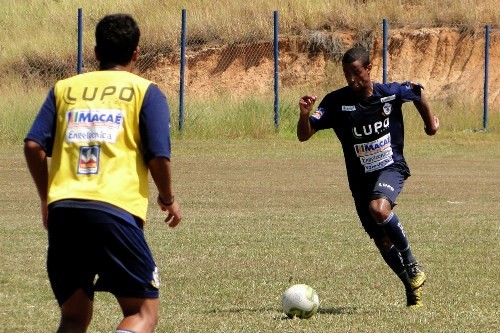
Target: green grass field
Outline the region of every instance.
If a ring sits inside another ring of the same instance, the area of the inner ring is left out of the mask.
[[[151,203],[145,231],[161,273],[161,313],[157,332],[315,332],[440,332],[497,332],[500,325],[500,247],[500,113],[495,105],[490,109],[488,131],[482,131],[482,103],[473,96],[447,96],[446,101],[431,101],[434,112],[441,118],[441,130],[436,137],[425,137],[417,112],[405,113],[407,137],[406,154],[412,173],[395,209],[408,234],[415,254],[429,274],[424,293],[425,308],[406,310],[403,289],[361,227],[348,190],[340,147],[332,133],[322,133],[302,144],[295,139],[298,97],[311,91],[321,96],[338,85],[330,83],[298,91],[280,91],[280,129],[274,131],[272,96],[243,97],[223,95],[187,100],[184,134],[177,131],[177,95],[168,94],[172,112],[174,190],[184,212],[184,222],[173,231],[163,224],[163,214]],[[91,0],[82,3],[67,1],[5,1],[1,3],[0,65],[3,80],[0,93],[0,333],[53,332],[58,327],[59,310],[51,292],[45,270],[47,238],[40,219],[38,198],[22,157],[22,141],[46,95],[56,69],[74,70],[77,7],[84,7],[84,31],[93,31],[96,18],[110,11],[132,12],[143,25],[145,50],[177,47],[181,8],[187,8],[192,39],[233,41],[272,30],[272,10],[280,12],[280,33],[298,34],[317,29],[375,29],[385,17],[395,26],[405,24],[416,27],[456,25],[466,29],[500,21],[496,0],[434,1],[429,0],[329,1],[188,1],[158,0],[110,2]],[[318,292],[322,304],[319,313],[309,320],[289,320],[281,313],[280,296],[289,285],[306,282]],[[94,319],[88,332],[113,332],[122,315],[111,294],[96,295]],[[85,35],[85,47],[92,48],[91,33]],[[29,70],[47,70],[43,76]],[[151,198],[157,196],[152,186]]]
[[[174,189],[184,211],[184,220],[177,229],[171,230],[162,223],[162,214],[151,204],[146,233],[160,270],[161,281],[161,315],[157,332],[496,332],[500,324],[500,268],[498,264],[500,223],[500,139],[488,133],[451,134],[444,132],[432,138],[416,133],[408,135],[406,154],[412,173],[395,209],[405,227],[416,255],[424,266],[429,277],[425,287],[425,307],[417,310],[406,310],[403,287],[386,266],[358,222],[347,186],[343,161],[338,142],[328,135],[302,143],[288,139],[244,140],[199,140],[175,139],[173,143]],[[3,147],[0,151],[0,224],[0,332],[51,332],[57,328],[59,312],[45,274],[46,234],[40,223],[38,198],[24,163],[20,145]],[[307,283],[317,290],[321,303],[320,312],[309,320],[289,320],[280,312],[280,295],[292,283]],[[112,295],[97,294],[91,332],[111,332],[122,316]]]

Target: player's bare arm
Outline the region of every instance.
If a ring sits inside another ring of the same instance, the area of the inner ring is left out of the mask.
[[[315,103],[317,99],[317,96],[311,96],[307,95],[302,97],[299,101],[299,106],[300,110],[299,119],[297,126],[297,136],[300,141],[307,141],[315,132],[311,127],[309,121],[309,117]]]
[[[150,160],[148,166],[159,193],[158,195],[157,202],[162,211],[169,211],[165,221],[171,228],[175,227],[180,223],[182,216],[179,203],[176,201],[172,192],[171,183],[171,173],[170,162],[168,159],[161,157],[157,157]]]
[[[48,166],[46,153],[38,143],[30,140],[27,140],[24,146],[24,152],[29,171],[35,183],[39,197],[40,196],[42,220],[44,228],[47,229],[48,227],[47,221],[48,217],[47,201],[48,185]]]
[[[424,129],[427,135],[435,135],[439,128],[439,121],[438,117],[434,116],[431,111],[428,103],[423,93],[420,100],[413,102],[418,111],[419,112],[424,123]]]

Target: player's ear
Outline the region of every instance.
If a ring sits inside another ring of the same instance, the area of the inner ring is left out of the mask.
[[[134,51],[132,59],[132,61],[135,61],[133,62],[137,61],[138,57],[139,50],[139,46],[138,45]]]
[[[369,64],[365,67],[367,72],[370,73],[372,69],[372,64],[371,63]]]

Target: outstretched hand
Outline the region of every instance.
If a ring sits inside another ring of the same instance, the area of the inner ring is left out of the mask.
[[[303,96],[299,101],[299,103],[300,111],[301,115],[305,115],[309,116],[310,112],[311,112],[314,105],[317,99],[317,96],[313,96],[305,95],[307,96]]]

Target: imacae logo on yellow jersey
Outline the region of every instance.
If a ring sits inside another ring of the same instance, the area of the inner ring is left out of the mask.
[[[72,110],[67,112],[66,142],[106,142],[115,143],[118,133],[122,129],[124,120],[123,118],[124,114],[122,110],[114,109],[98,109],[96,110]]]

